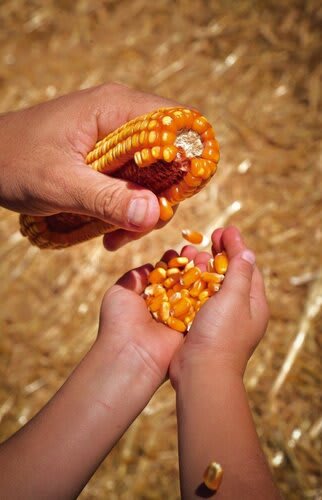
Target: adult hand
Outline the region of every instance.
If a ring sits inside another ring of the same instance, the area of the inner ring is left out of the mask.
[[[111,83],[77,92],[19,111],[0,115],[0,147],[1,151],[0,170],[0,204],[9,209],[31,215],[50,215],[61,212],[71,212],[96,217],[117,226],[122,229],[105,237],[105,246],[112,250],[154,228],[159,220],[159,207],[157,198],[151,191],[130,183],[103,175],[86,167],[85,160],[87,154],[94,146],[96,142],[132,118],[161,107],[173,106],[173,102],[160,97],[140,92],[119,84]]]

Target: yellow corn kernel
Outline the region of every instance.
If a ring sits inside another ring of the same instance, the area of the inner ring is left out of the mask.
[[[162,221],[166,221],[170,220],[173,215],[173,210],[171,205],[169,201],[164,197],[159,197],[160,218]]]
[[[150,311],[152,312],[156,312],[160,309],[161,305],[163,302],[163,296],[161,295],[156,296],[158,297],[154,297],[149,306]]]
[[[153,146],[151,150],[152,157],[155,159],[161,159],[162,157],[162,150],[160,146]]]
[[[176,267],[172,267],[172,268],[167,269],[167,277],[171,277],[173,276],[180,275],[180,269]]]
[[[223,470],[220,464],[215,462],[211,462],[208,466],[204,473],[203,479],[205,484],[210,490],[217,491],[221,483],[223,475]]]
[[[184,322],[186,325],[187,327],[190,323],[191,325],[194,319],[195,315],[194,313],[193,315],[189,315],[185,316],[184,321]]]
[[[189,261],[190,260],[186,257],[175,257],[171,259],[170,260],[168,263],[168,267],[182,267],[186,265]]]
[[[198,279],[193,285],[190,290],[190,295],[193,297],[198,297],[201,292],[206,288],[206,283],[200,279]]]
[[[171,276],[167,278],[166,279],[163,283],[164,287],[167,288],[174,288],[175,285],[179,282],[180,278],[180,274],[176,274],[176,275]]]
[[[224,252],[222,253],[218,253],[214,258],[214,263],[215,269],[218,274],[225,274],[228,268],[228,260],[227,256]]]
[[[216,273],[206,271],[201,274],[201,279],[202,279],[208,283],[211,282],[220,283],[223,281],[224,277],[224,275]]]
[[[189,261],[186,265],[184,269],[184,272],[186,272],[190,270],[191,268],[195,267],[194,262],[192,259],[191,261]]]
[[[200,310],[201,306],[201,301],[199,300],[197,300],[195,307],[195,311],[198,312]]]
[[[152,284],[158,284],[163,282],[166,278],[166,270],[161,267],[159,267],[150,272],[149,277],[149,282]]]
[[[201,116],[200,116],[196,118],[195,118],[192,125],[192,129],[198,133],[198,134],[202,134],[203,133],[209,128],[209,124],[205,118]]]
[[[206,131],[201,134],[201,138],[204,143],[210,139],[214,139],[215,137],[214,129],[211,127],[206,130]]]
[[[178,150],[175,146],[165,146],[163,150],[163,160],[169,163],[173,161],[176,157]]]
[[[184,274],[180,281],[181,284],[187,287],[189,287],[200,277],[201,273],[200,269],[197,267],[193,267],[185,273]]]
[[[202,243],[203,239],[203,237],[202,233],[195,231],[191,231],[193,230],[185,229],[187,230],[182,230],[182,234],[183,238],[193,244],[198,244]]]
[[[213,294],[219,291],[221,287],[221,284],[219,283],[213,282],[209,282],[208,284],[208,288],[209,292],[213,292],[211,293]]]
[[[208,140],[204,143],[204,149],[202,154],[203,158],[215,161],[218,161],[219,157],[219,155],[218,144],[216,140],[212,139]]]
[[[172,132],[169,130],[165,130],[162,132],[161,139],[161,144],[166,146],[169,145],[173,145],[176,139],[176,133]]]
[[[159,316],[162,322],[166,323],[170,316],[170,306],[169,302],[162,302],[162,303],[159,310]]]
[[[166,292],[164,288],[161,284],[151,284],[146,287],[144,291],[145,295],[150,296],[156,296],[162,294],[166,294]]]
[[[184,333],[186,330],[186,326],[184,322],[174,317],[170,316],[167,322],[167,323],[169,327],[182,333]]]
[[[169,298],[169,302],[171,306],[172,306],[180,300],[182,299],[182,296],[180,292],[174,292]]]
[[[181,299],[172,306],[172,310],[175,317],[179,317],[187,314],[190,308],[190,304],[191,306],[189,299],[188,299],[184,297]]]
[[[202,303],[209,298],[209,291],[206,289],[204,290],[200,293],[198,297],[201,303]]]
[[[185,176],[184,179],[185,183],[189,186],[192,187],[196,187],[200,186],[203,180],[201,178],[193,176],[189,171]]]

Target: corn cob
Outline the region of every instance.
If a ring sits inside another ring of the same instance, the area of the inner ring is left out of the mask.
[[[213,295],[219,291],[228,267],[228,260],[226,254],[223,252],[218,254],[207,263],[207,271],[201,272],[201,270],[185,257],[176,257],[172,259],[167,263],[161,261],[156,264],[154,269],[149,273],[149,283],[144,292],[143,296],[148,308],[152,315],[157,321],[162,322],[171,328],[180,332],[184,333],[189,330],[191,326],[196,314],[207,300]]]
[[[160,220],[169,220],[173,214],[172,207],[195,194],[203,188],[215,172],[219,158],[219,149],[212,126],[200,113],[194,110],[177,107],[178,108],[164,108],[131,120],[98,142],[86,158],[86,164],[97,172],[136,183],[152,191],[158,196],[160,207]],[[31,243],[43,248],[63,248],[118,229],[114,226],[96,218],[70,213],[60,213],[52,216],[38,216],[20,215],[20,225],[22,234],[28,237]]]

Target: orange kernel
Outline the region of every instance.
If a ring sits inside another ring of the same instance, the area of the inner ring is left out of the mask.
[[[198,244],[202,243],[203,239],[203,237],[202,233],[195,231],[191,231],[193,230],[185,229],[187,230],[182,230],[182,234],[183,238],[193,244]]]
[[[160,197],[159,200],[160,214],[160,218],[162,221],[166,221],[170,220],[173,215],[173,210],[171,205],[169,201],[164,197]]]

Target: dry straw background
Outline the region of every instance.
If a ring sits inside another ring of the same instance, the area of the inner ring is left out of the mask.
[[[321,208],[321,34],[322,10],[319,0],[206,1],[188,0],[150,2],[143,0],[58,0],[2,0],[0,4],[0,104],[2,112],[21,108],[62,94],[109,80],[117,80],[138,88],[163,95],[199,109],[213,122],[221,145],[222,157],[217,175],[206,190],[183,204],[169,226],[119,251],[116,258],[104,250],[99,239],[65,251],[39,251],[19,236],[16,214],[0,210],[0,298],[1,302],[0,375],[0,436],[3,440],[28,421],[59,387],[92,343],[96,333],[99,307],[104,290],[122,273],[129,268],[158,258],[161,250],[181,244],[180,230],[187,226],[209,233],[215,226],[234,223],[241,229],[250,247],[256,251],[266,282],[271,309],[271,320],[267,334],[249,364],[246,383],[258,432],[279,487],[287,499],[322,499],[319,473],[321,454],[321,305],[322,299],[321,252],[322,240]],[[174,394],[169,384],[165,384],[101,466],[81,495],[81,499],[179,499]]]

